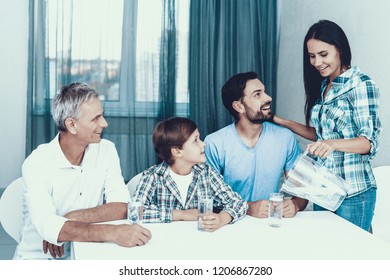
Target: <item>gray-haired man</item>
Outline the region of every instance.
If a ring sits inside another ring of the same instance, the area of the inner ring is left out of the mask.
[[[102,132],[108,125],[103,115],[102,105],[94,88],[84,83],[73,83],[62,88],[60,92],[53,100],[52,114],[59,131],[56,137],[49,143],[41,145],[24,161],[22,172],[25,183],[24,198],[25,220],[22,232],[21,241],[17,247],[14,259],[44,259],[57,258],[66,259],[70,258],[70,241],[114,242],[122,246],[130,247],[145,244],[151,237],[150,231],[138,225],[111,225],[94,223],[126,218],[129,194],[121,174],[119,159],[114,144],[101,138]],[[103,195],[106,201],[103,205]]]

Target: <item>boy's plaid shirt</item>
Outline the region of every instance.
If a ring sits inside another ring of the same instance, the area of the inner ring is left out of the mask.
[[[245,215],[248,207],[247,202],[242,199],[240,195],[232,190],[230,186],[225,183],[222,176],[214,169],[206,163],[197,164],[192,167],[193,177],[187,193],[186,205],[182,205],[179,192],[175,182],[169,174],[169,167],[167,163],[163,163],[151,167],[144,172],[134,196],[136,200],[141,200],[144,204],[143,222],[163,222],[167,223],[172,221],[172,210],[198,209],[198,198],[207,195],[213,197],[214,201],[213,203],[214,207],[222,207],[224,211],[230,214],[232,218],[231,224]]]

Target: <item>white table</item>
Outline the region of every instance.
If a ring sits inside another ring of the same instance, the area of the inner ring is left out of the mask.
[[[319,260],[347,259],[354,260],[359,259],[390,260],[390,244],[370,234],[332,213],[325,211],[318,212],[304,211],[297,214],[294,218],[284,219],[282,227],[274,228],[268,226],[267,219],[258,219],[248,216],[232,225],[227,225],[212,233],[196,231],[196,222],[175,222],[168,224],[142,224],[152,232],[152,239],[144,246],[129,248],[122,247],[111,243],[74,242],[73,247],[75,259],[85,259],[89,260],[102,259],[124,260],[122,259],[153,260],[202,260],[206,259],[215,260],[308,260],[312,259]],[[122,223],[125,221],[117,221],[114,223]]]

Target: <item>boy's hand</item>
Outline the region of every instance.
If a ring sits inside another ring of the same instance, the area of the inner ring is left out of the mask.
[[[213,213],[209,215],[203,216],[202,222],[204,227],[206,230],[207,231],[212,232],[229,223],[232,219],[232,217],[226,212],[220,212],[219,214]]]

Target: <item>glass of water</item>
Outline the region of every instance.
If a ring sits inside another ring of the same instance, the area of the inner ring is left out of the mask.
[[[213,210],[213,199],[210,197],[200,197],[198,203],[198,230],[201,231],[206,231],[206,230],[203,225],[202,221],[204,216],[211,214]]]
[[[283,194],[279,193],[271,193],[269,197],[269,205],[268,224],[272,227],[279,227],[282,225],[283,209]]]
[[[139,224],[142,222],[143,212],[143,205],[141,201],[131,201],[129,202],[128,202],[127,221],[130,224]]]

